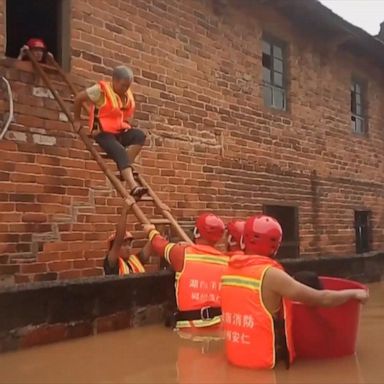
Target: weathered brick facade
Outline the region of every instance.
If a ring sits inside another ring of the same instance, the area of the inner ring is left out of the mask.
[[[244,217],[259,211],[265,203],[295,205],[299,210],[300,256],[305,257],[320,255],[347,255],[355,252],[354,209],[372,210],[372,250],[382,249],[384,238],[383,156],[384,96],[383,75],[379,64],[369,57],[358,56],[311,30],[304,30],[269,6],[258,6],[256,2],[213,2],[209,0],[168,1],[122,0],[73,0],[71,18],[72,74],[77,85],[84,86],[109,74],[114,65],[125,63],[133,68],[136,76],[134,87],[138,109],[135,116],[137,124],[148,132],[148,144],[138,162],[143,175],[179,219],[190,220],[203,209],[213,210],[225,218]],[[56,104],[42,88],[42,82],[28,64],[6,59],[0,65],[0,71],[10,80],[14,94],[16,117],[5,140],[0,143],[0,274],[16,275],[16,282],[72,278],[99,274],[107,237],[119,217],[120,201],[80,140],[71,133]],[[265,107],[262,96],[261,38],[264,31],[288,43],[288,112],[282,112]],[[350,80],[355,74],[367,83],[369,134],[360,137],[351,131],[350,104]],[[0,0],[0,51],[5,52],[4,0]],[[135,219],[130,216],[130,227],[134,229]],[[144,210],[150,214],[152,207]]]

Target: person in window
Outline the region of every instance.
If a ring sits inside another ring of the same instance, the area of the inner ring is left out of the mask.
[[[133,273],[138,273],[145,272],[144,264],[148,262],[151,252],[151,246],[149,241],[137,255],[132,253],[132,243],[134,239],[131,233],[126,230],[126,224],[128,208],[124,203],[121,216],[116,228],[116,232],[111,235],[108,239],[108,252],[104,262],[104,269],[105,275],[119,275],[121,276]]]
[[[27,42],[20,50],[19,57],[18,55],[18,60],[29,60],[27,54],[26,56],[26,51],[30,51],[38,62],[41,63],[46,63],[48,54],[47,47],[45,43],[42,39],[38,38],[30,38]]]
[[[132,128],[128,120],[132,118],[135,110],[135,101],[131,89],[131,85],[133,81],[133,73],[131,69],[122,65],[114,68],[111,82],[101,81],[81,92],[76,96],[74,104],[74,127],[77,132],[81,127],[81,109],[84,102],[91,102],[91,107],[89,123],[91,134],[107,155],[115,161],[122,177],[127,183],[134,198],[138,201],[144,193],[148,193],[147,188],[138,185],[133,176],[132,165],[140,152],[145,142],[146,136],[144,132],[137,128]]]

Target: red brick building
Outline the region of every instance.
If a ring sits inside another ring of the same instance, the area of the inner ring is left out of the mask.
[[[137,125],[148,132],[148,144],[138,161],[142,173],[179,220],[190,221],[202,210],[213,210],[225,218],[242,217],[264,210],[280,219],[286,233],[280,257],[340,256],[383,248],[384,234],[383,155],[384,133],[384,43],[346,22],[314,0],[261,0],[257,1],[203,0],[48,0],[16,2],[0,0],[0,71],[11,83],[15,105],[15,118],[5,138],[0,141],[0,274],[18,282],[73,278],[100,274],[107,238],[117,220],[121,202],[80,140],[71,132],[70,127],[29,63],[13,59],[26,39],[32,35],[44,37],[52,51],[80,88],[109,75],[113,66],[123,63],[131,66],[136,74],[134,88],[138,109],[135,116]],[[2,98],[0,102],[2,121],[9,104]],[[135,227],[135,218],[130,216],[130,226]]]

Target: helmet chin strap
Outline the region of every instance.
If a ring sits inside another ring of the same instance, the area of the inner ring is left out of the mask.
[[[195,239],[199,239],[201,236],[197,228],[198,227],[194,227],[193,234]]]
[[[240,246],[241,250],[245,251],[243,250],[245,250],[244,237],[245,236],[241,236],[240,242]]]
[[[276,255],[279,249],[279,247],[278,247],[272,252],[271,253],[269,257],[274,258]]]
[[[228,237],[227,241],[230,246],[236,246],[237,244],[238,243],[234,240],[233,239],[232,235],[228,235]]]

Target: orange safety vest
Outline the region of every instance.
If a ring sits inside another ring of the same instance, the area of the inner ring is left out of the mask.
[[[223,324],[225,332],[226,357],[232,364],[243,367],[256,368],[265,368],[269,369],[275,367],[276,353],[275,341],[276,337],[275,320],[265,307],[262,298],[263,279],[267,270],[272,267],[283,269],[282,265],[267,257],[243,255],[238,255],[231,258],[229,262],[229,266],[222,278],[222,287],[221,291]],[[289,300],[283,299],[282,311],[280,319],[284,320],[284,332],[290,363],[294,358],[294,352],[292,334],[292,315],[291,304]]]
[[[180,272],[176,272],[176,281],[175,283],[177,304],[179,311],[185,311],[198,310],[207,307],[220,307],[220,290],[221,278],[228,264],[228,257],[224,255],[213,247],[205,245],[190,245],[185,250],[185,254],[183,270]],[[216,316],[212,319],[187,321],[177,321],[176,328],[195,328],[208,327],[220,324],[221,320],[221,316]]]
[[[119,275],[121,276],[126,275],[132,273],[138,273],[145,272],[145,268],[144,267],[140,261],[135,255],[131,255],[127,260],[122,259],[124,258],[119,257],[118,261],[119,267]]]
[[[89,116],[89,125],[91,132],[94,128],[94,123],[99,123],[100,128],[102,131],[116,134],[123,130],[129,129],[131,127],[125,120],[133,116],[135,108],[135,101],[132,93],[129,88],[126,94],[125,103],[121,100],[120,96],[115,93],[111,84],[104,81],[100,81],[99,84],[104,95],[104,104],[100,107],[96,108],[94,104],[92,104]]]

